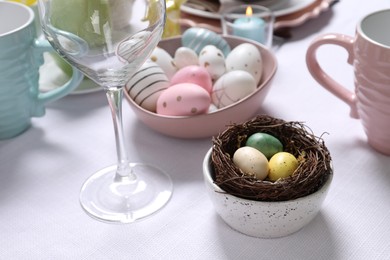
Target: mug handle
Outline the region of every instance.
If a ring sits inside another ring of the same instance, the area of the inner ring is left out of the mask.
[[[342,34],[332,33],[321,35],[314,39],[307,50],[306,55],[306,62],[309,72],[318,83],[337,97],[349,105],[351,109],[350,114],[351,118],[360,118],[357,111],[356,100],[356,95],[352,92],[340,84],[332,78],[323,70],[319,64],[316,56],[316,52],[319,47],[326,44],[330,44],[337,45],[345,49],[348,54],[348,58],[347,62],[351,65],[353,64],[354,56],[353,50],[354,38],[350,36]]]
[[[45,115],[45,104],[59,99],[65,96],[71,92],[77,87],[79,86],[84,77],[82,73],[76,68],[72,66],[73,73],[71,78],[63,85],[55,89],[45,92],[39,92],[37,100],[35,106],[32,112],[33,115],[38,117]],[[45,52],[50,52],[54,51],[53,48],[47,40],[36,40],[34,44],[34,50],[39,57]]]

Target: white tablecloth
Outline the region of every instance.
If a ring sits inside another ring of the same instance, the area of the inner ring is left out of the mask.
[[[381,154],[368,147],[360,121],[349,118],[349,107],[319,86],[309,74],[305,62],[305,55],[308,45],[315,36],[329,32],[354,34],[356,24],[361,17],[373,11],[390,7],[389,1],[379,0],[364,1],[344,0],[337,4],[330,10],[292,30],[293,38],[280,47],[276,52],[279,64],[272,88],[260,113],[265,113],[288,120],[303,121],[317,134],[328,133],[323,136],[333,158],[335,174],[333,183],[319,215],[308,225],[298,232],[287,237],[275,239],[258,239],[241,234],[228,227],[216,214],[205,190],[202,177],[202,160],[211,143],[211,138],[196,140],[185,140],[166,137],[149,129],[138,120],[125,101],[123,113],[128,148],[131,160],[146,162],[160,167],[171,175],[174,185],[174,194],[168,205],[159,212],[148,219],[130,225],[112,225],[99,222],[86,215],[79,205],[78,198],[81,185],[92,173],[116,161],[111,117],[104,92],[81,95],[70,95],[48,106],[46,117],[34,118],[30,129],[16,138],[0,141],[0,259],[344,259],[390,259],[390,158]],[[346,63],[346,52],[335,47],[323,47],[319,54],[322,64],[331,74],[352,89],[353,81],[353,68]]]

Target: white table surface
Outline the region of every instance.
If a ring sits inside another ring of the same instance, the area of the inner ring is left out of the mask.
[[[333,158],[335,176],[329,193],[318,216],[308,225],[298,232],[290,236],[276,239],[258,239],[241,234],[228,227],[216,214],[205,190],[202,177],[202,160],[211,143],[211,138],[196,140],[185,140],[166,137],[149,129],[138,120],[125,101],[123,111],[128,149],[132,160],[150,163],[162,168],[173,178],[174,194],[168,205],[152,217],[133,224],[115,225],[102,223],[87,216],[80,207],[78,197],[81,185],[93,172],[115,162],[116,158],[111,117],[103,91],[82,95],[71,95],[49,105],[45,117],[33,119],[31,129],[14,139],[0,141],[0,259],[344,259],[390,259],[390,158],[376,152],[367,145],[365,135],[359,121],[349,118],[349,107],[319,86],[309,74],[305,62],[306,49],[313,38],[320,34],[331,32],[354,34],[356,24],[361,17],[373,11],[390,7],[389,1],[377,0],[366,1],[342,0],[329,11],[292,30],[293,38],[276,51],[279,64],[272,88],[260,113],[265,113],[288,120],[303,121],[317,134],[327,132],[324,138]],[[353,68],[346,63],[346,53],[338,48],[324,47],[319,54],[322,64],[330,73],[352,89],[353,81]],[[384,25],[386,34],[389,25]]]

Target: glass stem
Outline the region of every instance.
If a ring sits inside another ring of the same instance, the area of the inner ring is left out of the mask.
[[[106,95],[108,100],[112,115],[115,134],[116,147],[117,153],[117,169],[115,179],[117,181],[123,180],[125,178],[130,181],[137,179],[134,173],[133,173],[129,163],[125,142],[123,130],[122,115],[122,106],[123,88],[119,87],[120,88],[114,88],[106,89]]]

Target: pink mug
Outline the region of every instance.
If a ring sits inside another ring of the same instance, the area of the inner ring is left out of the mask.
[[[387,29],[390,24],[390,9],[375,12],[366,16],[358,23],[354,37],[346,35],[334,33],[325,34],[318,37],[310,44],[306,54],[306,61],[309,71],[315,80],[325,88],[350,106],[351,110],[350,116],[361,120],[363,126],[369,143],[372,147],[383,154],[390,155],[390,34]],[[316,57],[316,52],[319,47],[325,44],[330,44],[337,45],[345,49],[348,53],[348,63],[352,65],[354,69],[355,87],[354,92],[352,92],[340,84],[322,70]]]

